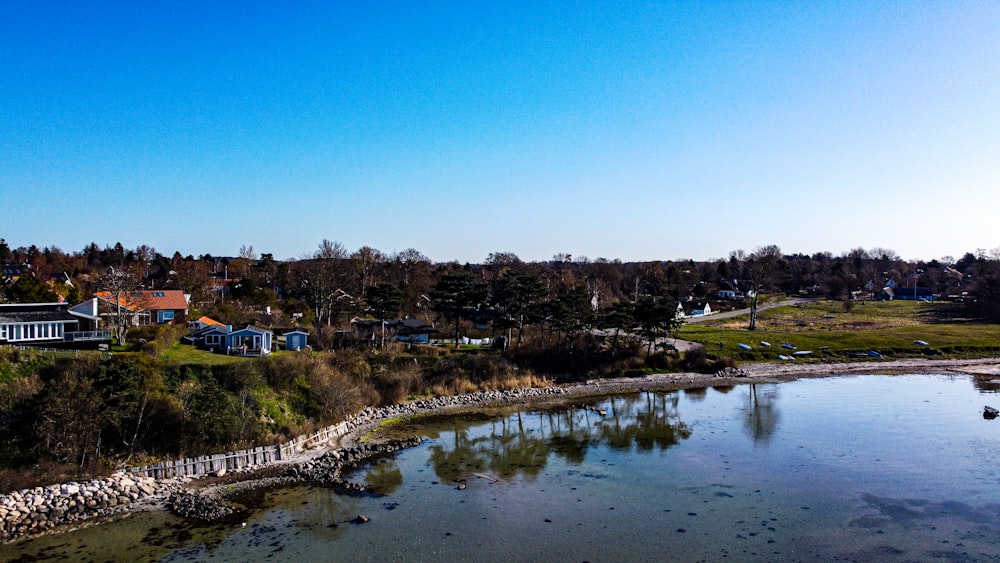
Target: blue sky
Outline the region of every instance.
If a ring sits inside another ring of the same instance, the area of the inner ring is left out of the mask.
[[[162,253],[236,255],[243,244],[281,259],[302,257],[324,239],[343,242],[350,251],[366,244],[387,253],[415,248],[436,261],[481,261],[492,251],[510,251],[527,260],[545,260],[558,253],[623,260],[711,259],[773,243],[789,254],[883,247],[910,259],[930,259],[1000,246],[996,219],[1000,198],[1000,3],[994,2],[215,2],[58,2],[9,0],[0,4],[0,233],[12,247],[34,244],[78,251],[89,243],[153,246]]]

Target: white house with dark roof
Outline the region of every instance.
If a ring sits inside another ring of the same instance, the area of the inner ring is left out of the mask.
[[[97,342],[111,342],[111,331],[99,330],[99,319],[87,314],[86,308],[72,307],[65,303],[25,303],[23,304],[0,304],[0,344],[39,346],[56,346],[67,347],[68,343]]]

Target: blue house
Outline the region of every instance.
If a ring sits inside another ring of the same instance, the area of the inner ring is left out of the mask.
[[[194,345],[200,348],[229,355],[250,356],[260,356],[270,354],[272,349],[273,333],[269,330],[254,326],[249,326],[235,331],[231,326],[225,326],[212,326],[201,329],[188,336],[188,340]]]
[[[298,351],[304,349],[308,346],[308,337],[309,333],[306,331],[298,329],[284,333],[285,345],[285,350]]]

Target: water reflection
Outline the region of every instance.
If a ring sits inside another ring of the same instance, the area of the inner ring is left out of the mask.
[[[678,408],[680,395],[676,392],[669,393],[645,393],[616,398],[608,400],[612,406],[612,424],[606,423],[600,425],[600,439],[614,449],[625,451],[636,449],[641,452],[666,449],[691,436],[691,428],[681,420]]]
[[[989,376],[981,376],[973,377],[972,379],[974,387],[979,391],[983,393],[1000,393],[1000,375],[991,375]]]
[[[664,450],[690,437],[693,430],[681,419],[679,410],[680,394],[676,392],[664,393],[647,392],[591,401],[585,404],[569,405],[527,412],[506,413],[491,420],[488,425],[474,425],[466,417],[440,418],[429,435],[437,440],[430,446],[430,463],[441,482],[450,483],[476,476],[486,476],[507,479],[517,478],[532,481],[542,473],[551,459],[561,459],[573,466],[584,463],[588,450],[599,443],[621,452],[650,452]],[[375,467],[381,472],[392,475],[391,462]]]
[[[365,475],[365,482],[367,486],[383,495],[389,495],[396,491],[403,483],[403,477],[399,468],[388,459],[383,459],[370,468]]]
[[[742,408],[743,412],[744,429],[756,444],[765,444],[771,441],[780,419],[780,415],[777,405],[778,389],[776,385],[768,384],[769,385],[749,384],[747,401]]]
[[[365,468],[351,478],[366,481],[387,497],[341,497],[324,487],[295,487],[251,494],[236,499],[247,508],[246,523],[203,527],[160,513],[136,515],[124,521],[0,548],[0,560],[86,560],[235,561],[418,560],[699,561],[858,560],[862,561],[995,560],[1000,550],[1000,470],[990,461],[1000,457],[997,423],[981,420],[982,406],[997,389],[974,388],[969,378],[914,376],[870,376],[713,389],[702,399],[696,392],[640,393],[516,412],[519,407],[489,409],[473,414],[418,418],[394,428],[392,435],[430,437],[428,442]],[[475,472],[502,483],[468,479]],[[359,513],[372,517],[368,524],[354,524]],[[468,478],[467,489],[452,481]]]

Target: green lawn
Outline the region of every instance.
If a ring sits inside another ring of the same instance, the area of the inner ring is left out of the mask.
[[[194,346],[176,343],[167,350],[163,355],[164,359],[177,364],[221,365],[247,361],[252,358],[213,353],[195,348]]]
[[[890,302],[856,303],[848,313],[841,302],[820,301],[764,311],[758,315],[758,329],[752,332],[747,330],[748,320],[746,316],[686,325],[677,333],[679,338],[704,343],[710,354],[748,360],[773,360],[780,354],[791,354],[779,346],[784,343],[795,345],[798,350],[811,350],[817,359],[847,359],[873,349],[889,357],[928,355],[945,355],[952,357],[983,355],[1000,353],[1000,325],[975,322],[963,317],[963,308],[949,303]],[[741,343],[753,346],[753,351],[744,351],[737,346]],[[914,340],[927,341],[928,347],[917,345]],[[771,348],[763,346],[762,341],[771,343]]]

